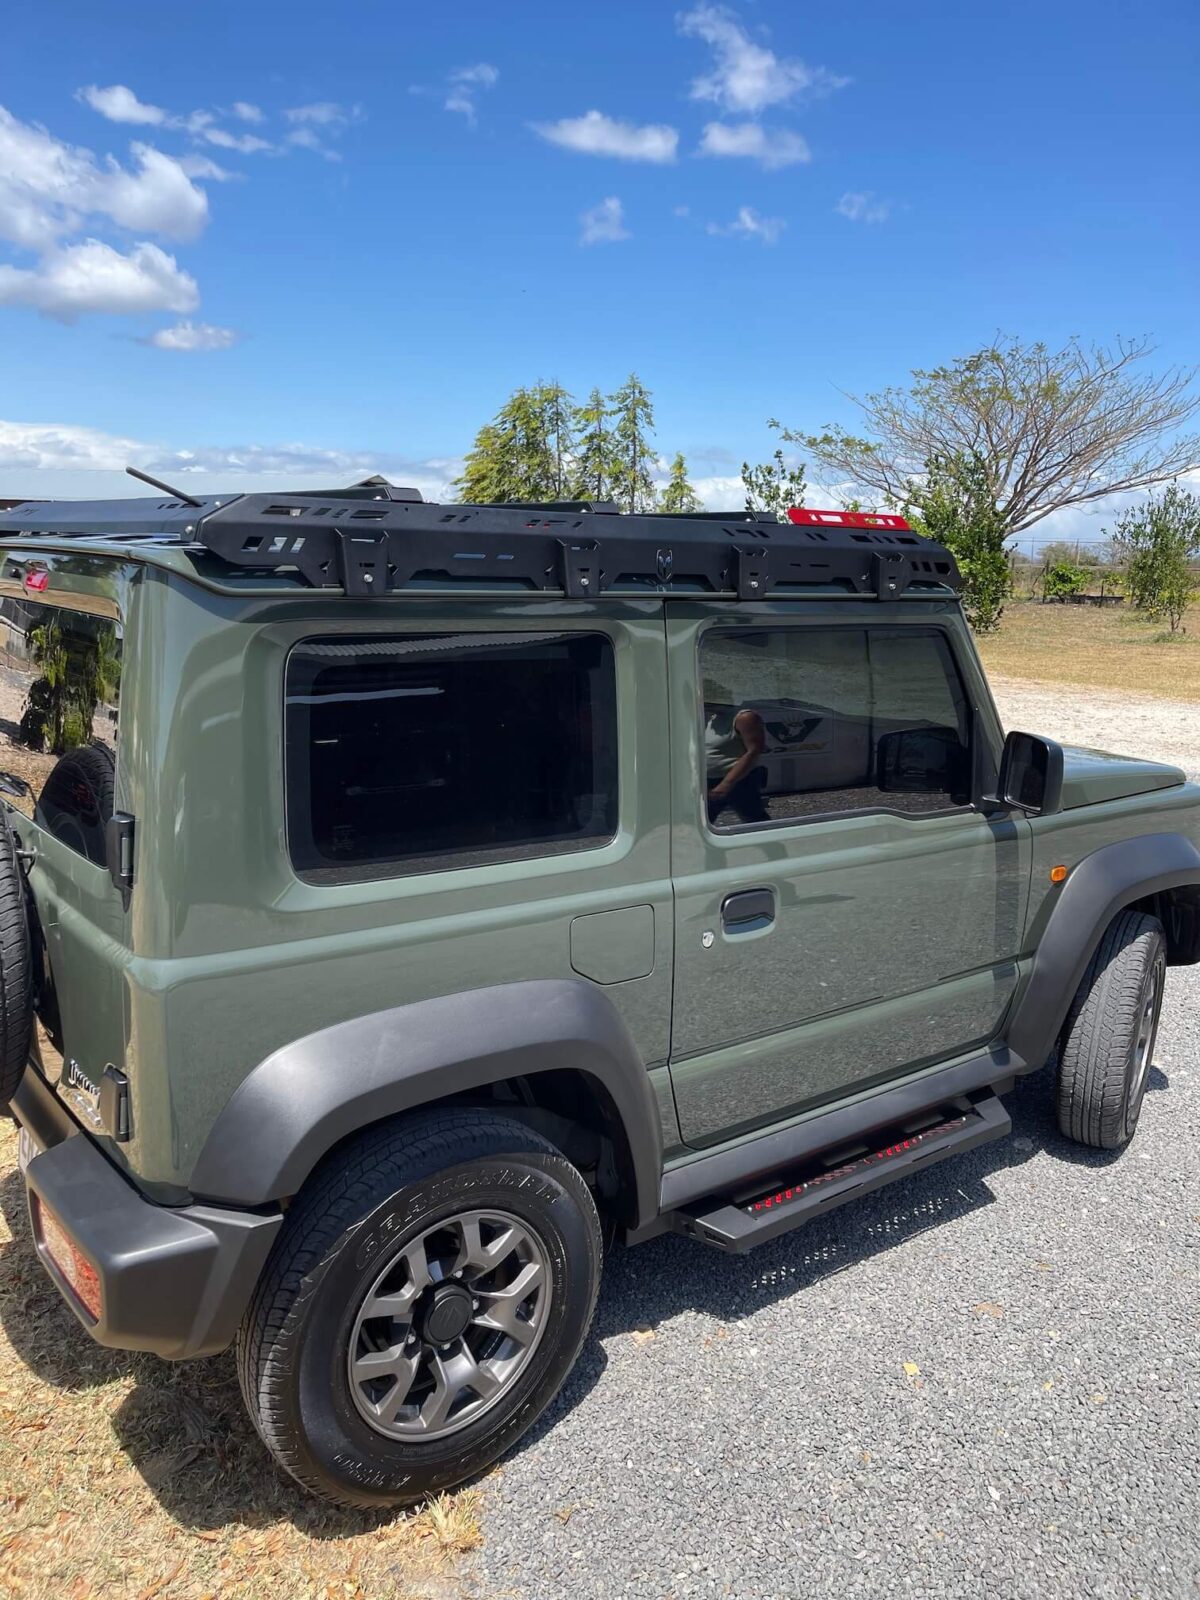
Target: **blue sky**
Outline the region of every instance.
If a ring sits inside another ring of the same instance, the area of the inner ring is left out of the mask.
[[[684,450],[712,505],[735,503],[737,465],[769,453],[768,415],[806,428],[854,418],[845,393],[877,388],[976,347],[998,330],[1052,341],[1152,334],[1163,366],[1197,358],[1200,12],[1193,0],[936,3],[856,0],[840,5],[626,3],[400,4],[80,5],[10,8],[0,63],[0,494],[111,493],[126,459],[206,489],[331,482],[375,466],[437,492],[478,427],[519,383],[555,377],[580,394],[637,370],[655,393],[660,450]]]

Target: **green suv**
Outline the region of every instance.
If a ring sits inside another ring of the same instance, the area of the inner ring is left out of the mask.
[[[627,516],[606,505],[442,506],[374,479],[342,492],[24,504],[0,515],[0,1098],[17,1118],[36,1250],[80,1322],[100,1343],[182,1359],[235,1348],[246,1405],[272,1454],[304,1487],[345,1505],[400,1505],[465,1479],[511,1447],[555,1396],[588,1333],[606,1244],[669,1232],[734,1253],[1010,1128],[1000,1095],[1056,1056],[1057,1116],[1071,1138],[1114,1149],[1135,1131],[1168,965],[1200,960],[1200,792],[1175,768],[1003,732],[960,607],[954,559],[896,517],[794,510],[785,524],[748,514]]]

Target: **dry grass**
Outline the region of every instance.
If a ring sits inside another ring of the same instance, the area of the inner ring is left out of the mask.
[[[101,1349],[91,1342],[59,1298],[31,1250],[12,1124],[0,1123],[0,1542],[0,1594],[31,1600],[198,1600],[207,1595],[226,1600],[447,1600],[460,1594],[455,1557],[479,1544],[474,1491],[444,1497],[417,1514],[385,1516],[341,1512],[305,1497],[269,1460],[242,1407],[231,1357],[177,1365]]]
[[[1014,678],[1200,701],[1200,606],[1193,629],[1172,638],[1129,607],[1098,608],[1019,601],[1006,606],[998,632],[980,637],[979,647],[987,672]]]

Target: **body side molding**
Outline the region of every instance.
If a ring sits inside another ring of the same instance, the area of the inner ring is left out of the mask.
[[[1200,851],[1191,839],[1179,833],[1156,833],[1115,841],[1080,859],[1049,907],[1036,944],[1030,975],[1016,1001],[1005,1031],[1005,1043],[1034,1068],[1048,1060],[1083,975],[1105,929],[1120,911],[1135,902],[1172,889],[1200,885]]]
[[[329,1148],[361,1128],[445,1096],[551,1070],[574,1070],[594,1079],[612,1103],[628,1145],[633,1186],[630,1222],[638,1226],[658,1213],[663,1137],[650,1078],[623,1020],[607,996],[585,981],[552,979],[514,983],[435,998],[350,1019],[285,1045],[261,1062],[234,1091],[210,1131],[192,1174],[192,1193],[224,1204],[263,1205],[294,1195]]]

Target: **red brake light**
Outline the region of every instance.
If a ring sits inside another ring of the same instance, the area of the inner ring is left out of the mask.
[[[41,570],[27,572],[24,579],[24,586],[27,591],[42,592],[48,588],[49,578],[49,571]]]
[[[46,1255],[56,1268],[81,1304],[93,1320],[99,1321],[101,1306],[101,1292],[100,1281],[95,1268],[75,1243],[54,1213],[35,1196],[35,1228]]]
[[[873,513],[853,511],[819,510],[804,508],[790,508],[787,513],[789,521],[796,525],[848,527],[893,531],[911,531],[910,526],[904,517],[894,514]]]

